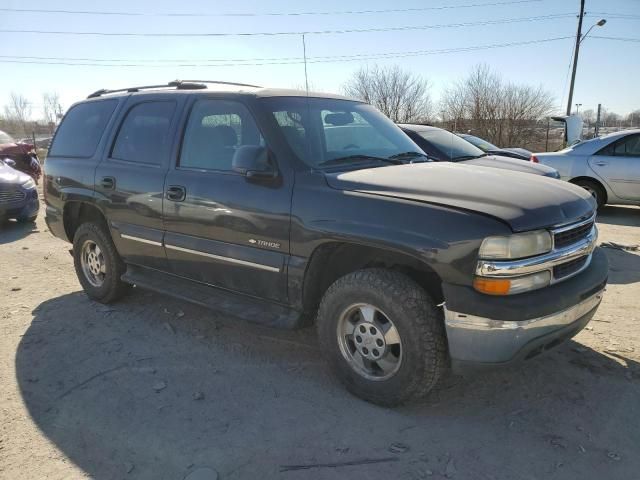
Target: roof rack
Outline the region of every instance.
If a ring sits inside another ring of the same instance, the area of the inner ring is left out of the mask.
[[[174,87],[179,90],[190,90],[207,89],[205,83],[250,87],[261,88],[261,87],[254,85],[230,82],[210,80],[176,80],[165,84],[158,85],[138,86],[112,90],[106,89],[100,89],[90,94],[87,98],[95,98],[107,94],[126,92],[131,93],[146,89],[171,88]]]

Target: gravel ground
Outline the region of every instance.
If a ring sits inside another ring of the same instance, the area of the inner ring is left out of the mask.
[[[574,339],[518,368],[468,377],[452,377],[424,403],[390,410],[371,405],[349,395],[330,375],[321,358],[313,330],[278,331],[247,324],[156,294],[136,290],[124,301],[108,307],[89,301],[79,287],[68,251],[69,245],[48,234],[42,216],[35,227],[8,223],[0,231],[0,478],[5,479],[130,479],[321,479],[328,478],[371,479],[638,479],[640,464],[640,252],[606,248],[611,265],[610,286],[591,325]],[[607,207],[599,218],[600,242],[640,244],[640,208]]]

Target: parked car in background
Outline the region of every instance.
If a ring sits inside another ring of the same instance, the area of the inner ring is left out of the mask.
[[[290,328],[316,323],[321,352],[350,391],[372,402],[391,406],[428,394],[450,366],[502,364],[532,358],[577,333],[589,322],[600,302],[609,272],[605,255],[596,247],[595,202],[586,191],[563,181],[489,168],[425,161],[424,153],[389,119],[369,104],[334,95],[236,85],[238,89],[198,81],[97,92],[70,108],[56,132],[45,165],[46,222],[52,234],[73,243],[73,257],[79,281],[90,298],[108,304],[125,294],[131,284],[179,297],[257,323]]]
[[[523,148],[501,148],[479,137],[473,135],[461,133],[457,133],[458,136],[468,141],[488,154],[514,158],[529,161],[532,152]]]
[[[640,204],[640,128],[613,133],[578,143],[557,152],[536,153],[531,156],[531,162],[550,166],[558,170],[562,179],[583,187],[593,195],[599,207],[608,204]]]
[[[36,185],[41,175],[41,169],[39,160],[33,144],[15,140],[7,133],[0,131],[0,158],[13,160],[15,163],[14,168],[27,174],[32,177]]]
[[[496,168],[545,176],[553,178],[559,178],[558,172],[554,169],[543,165],[536,165],[507,157],[488,154],[469,142],[446,130],[430,126],[407,124],[399,124],[399,126],[432,160],[454,162],[462,164]]]
[[[39,210],[39,204],[38,195],[35,182],[30,176],[13,168],[13,160],[0,158],[0,222],[9,219],[27,222],[35,221]]]

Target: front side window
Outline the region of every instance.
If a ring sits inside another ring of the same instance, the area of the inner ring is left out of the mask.
[[[314,167],[339,164],[344,160],[345,165],[355,160],[371,158],[387,159],[396,155],[408,152],[422,153],[419,147],[410,139],[389,119],[370,105],[354,101],[326,98],[288,97],[271,97],[260,100],[265,108],[271,112],[285,139],[296,155],[308,165]]]
[[[151,101],[138,104],[129,110],[120,128],[112,149],[111,158],[150,165],[161,165],[166,157],[170,145],[169,130],[172,118],[176,108],[175,101]]]
[[[94,155],[107,124],[113,113],[117,104],[117,99],[92,101],[76,105],[69,110],[57,130],[52,144],[47,156],[58,156],[88,158]]]
[[[207,170],[232,171],[232,162],[235,152],[240,146],[251,145],[264,145],[264,142],[253,117],[244,105],[236,101],[216,100],[198,100],[192,110],[185,130],[179,164],[181,167]]]

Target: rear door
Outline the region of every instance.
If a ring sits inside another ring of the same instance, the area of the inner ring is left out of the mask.
[[[171,166],[166,179],[164,207],[165,241],[167,255],[173,272],[187,278],[233,291],[282,302],[286,302],[286,263],[289,251],[290,206],[294,175],[281,169],[278,179],[253,180],[232,170],[232,158],[238,147],[245,145],[264,145],[263,137],[249,108],[241,101],[201,97],[194,101],[186,118],[182,143],[176,164]]]
[[[167,172],[178,114],[184,101],[184,95],[134,95],[129,98],[120,116],[118,125],[113,131],[102,161],[97,167],[95,180],[99,203],[106,214],[111,226],[114,241],[121,256],[129,263],[165,270],[168,266],[163,244],[162,206],[164,181]]]
[[[632,134],[614,142],[598,152],[589,159],[589,165],[594,172],[605,181],[617,196],[623,199],[634,201],[640,201],[640,134]]]

